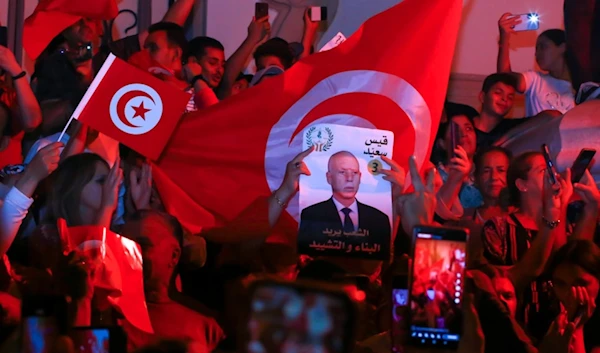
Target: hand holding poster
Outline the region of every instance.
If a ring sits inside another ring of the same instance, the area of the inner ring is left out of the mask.
[[[392,157],[394,134],[388,131],[327,124],[310,125],[304,132],[303,141],[303,150],[315,145],[315,150],[303,161],[311,172],[311,176],[300,176],[300,203],[301,215],[298,239],[298,250],[300,254],[336,256],[383,260],[389,258],[392,221],[393,217],[392,210],[391,184],[384,180],[380,171],[384,166],[381,156]]]

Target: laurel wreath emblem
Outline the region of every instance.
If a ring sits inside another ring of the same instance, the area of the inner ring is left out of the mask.
[[[334,139],[334,135],[331,129],[327,127],[325,129],[326,133],[327,131],[328,137],[327,141],[320,149],[320,151],[326,151],[332,147],[333,139]],[[308,129],[306,133],[306,141],[309,148],[313,146],[314,144],[312,138],[312,134],[316,131],[316,127],[313,126]]]

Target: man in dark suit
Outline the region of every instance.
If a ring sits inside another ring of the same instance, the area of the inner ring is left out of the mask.
[[[323,243],[333,239],[328,232],[336,232],[340,234],[368,231],[368,236],[359,236],[345,235],[341,238],[334,239],[343,241],[346,247],[350,245],[354,248],[364,243],[375,244],[381,244],[380,252],[387,254],[389,247],[389,239],[391,232],[389,217],[377,209],[359,202],[356,198],[360,183],[361,177],[358,160],[351,152],[341,151],[331,156],[328,163],[327,182],[332,186],[332,197],[327,200],[305,208],[302,212],[299,233],[299,246],[310,253],[315,252],[308,248],[312,240]],[[345,251],[339,253],[344,255]]]

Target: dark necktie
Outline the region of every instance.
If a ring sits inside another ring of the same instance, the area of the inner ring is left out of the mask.
[[[341,211],[343,212],[345,216],[343,226],[343,231],[346,233],[350,233],[354,232],[354,225],[350,216],[350,214],[352,210],[348,208],[343,208]]]

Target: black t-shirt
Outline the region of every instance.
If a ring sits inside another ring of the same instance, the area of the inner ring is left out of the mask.
[[[517,119],[504,119],[493,129],[489,132],[484,132],[476,128],[477,142],[477,149],[479,150],[491,146],[499,139],[509,131],[514,128],[528,120],[528,118],[521,118]]]
[[[102,45],[99,51],[92,59],[92,64],[94,72],[98,72],[101,67],[111,52],[117,57],[121,59],[126,61],[134,54],[140,51],[141,49],[138,35],[133,35],[118,40],[110,43],[106,45]]]

